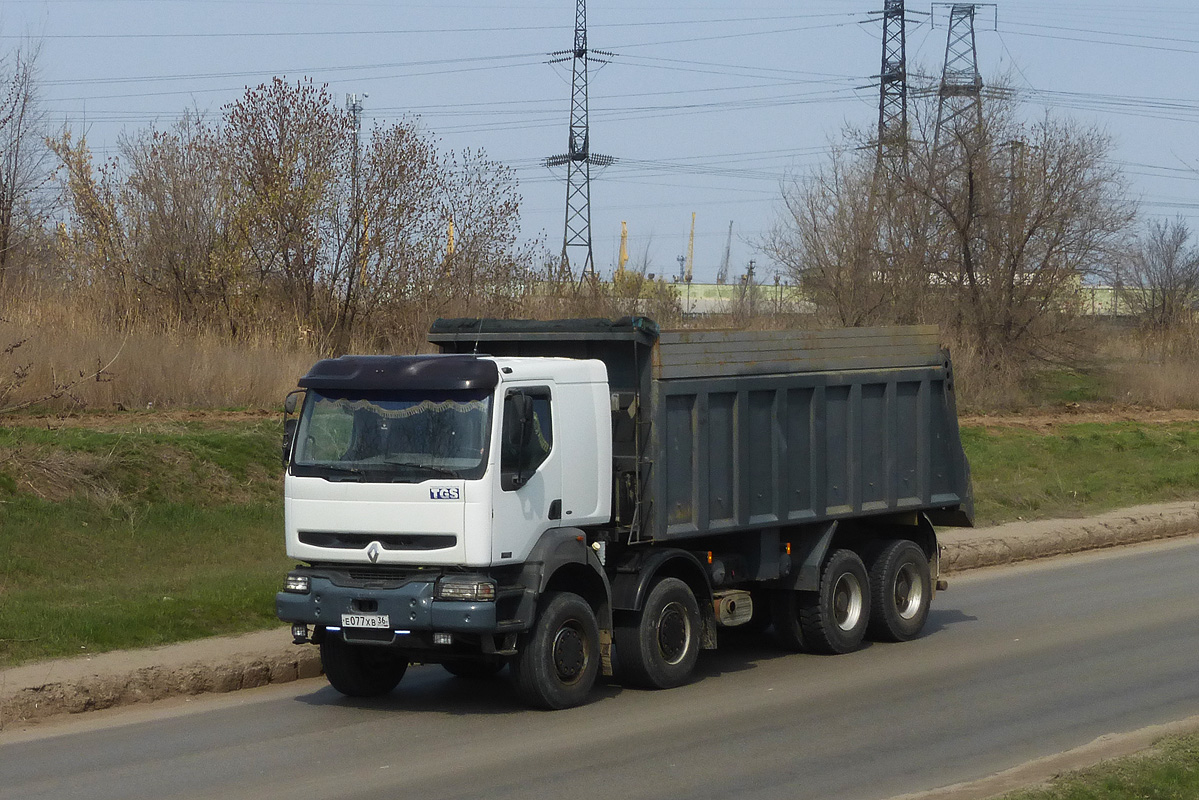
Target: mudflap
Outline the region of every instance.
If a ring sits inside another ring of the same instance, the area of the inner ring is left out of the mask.
[[[600,629],[600,636],[601,671],[603,676],[608,677],[614,676],[613,660],[612,655],[613,635],[611,629]]]

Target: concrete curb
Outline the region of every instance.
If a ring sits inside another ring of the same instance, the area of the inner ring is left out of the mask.
[[[53,661],[0,670],[0,731],[59,715],[79,713],[179,696],[232,691],[320,676],[321,670],[317,648],[292,646],[287,628],[148,649]],[[1199,502],[1182,502],[1123,509],[1087,519],[1017,522],[984,529],[952,529],[941,532],[942,547],[941,570],[948,574],[1033,559],[1199,533]]]
[[[941,571],[950,573],[1034,559],[1175,537],[1199,532],[1199,502],[1181,502],[1130,507],[1083,519],[1041,520],[1009,523],[989,528],[967,529],[951,529],[940,532],[942,544]]]
[[[62,714],[73,714],[181,696],[228,692],[319,676],[322,672],[317,648],[291,646],[289,630],[280,628],[247,635],[217,638],[161,647],[37,663],[0,671],[0,731]]]

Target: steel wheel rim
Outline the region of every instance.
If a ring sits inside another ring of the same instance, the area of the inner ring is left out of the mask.
[[[588,655],[586,641],[580,630],[571,622],[559,629],[554,639],[552,650],[552,657],[556,675],[564,684],[576,683],[584,673]]]
[[[915,565],[908,563],[904,563],[897,572],[894,589],[894,604],[899,617],[905,620],[911,620],[917,616],[923,604],[923,585]]]
[[[858,624],[861,618],[863,607],[863,590],[860,581],[852,574],[847,572],[839,576],[833,588],[832,597],[832,608],[835,623],[840,630],[848,632],[853,630]]]
[[[656,628],[659,652],[666,663],[672,665],[680,663],[685,657],[689,648],[692,634],[690,620],[684,607],[679,602],[672,602],[665,607],[659,617]]]

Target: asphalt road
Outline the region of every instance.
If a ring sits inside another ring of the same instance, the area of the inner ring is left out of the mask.
[[[602,685],[591,705],[560,712],[531,712],[519,706],[505,680],[476,683],[452,678],[437,667],[413,668],[393,695],[375,702],[348,701],[318,679],[110,713],[0,734],[0,798],[27,800],[170,798],[460,798],[500,800],[507,798],[787,798],[884,798],[976,778],[1113,734],[1199,714],[1199,538],[974,573],[958,578],[936,599],[926,635],[913,643],[870,646],[852,655],[829,657],[782,654],[759,638],[726,636],[721,651],[702,655],[697,679],[688,686],[660,693]]]

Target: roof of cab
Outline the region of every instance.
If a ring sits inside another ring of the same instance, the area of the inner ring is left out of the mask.
[[[316,363],[298,383],[301,388],[325,389],[388,390],[462,390],[494,388],[499,382],[499,371],[494,359],[464,355],[426,355],[404,356],[380,355],[349,355],[334,359],[325,359]]]

